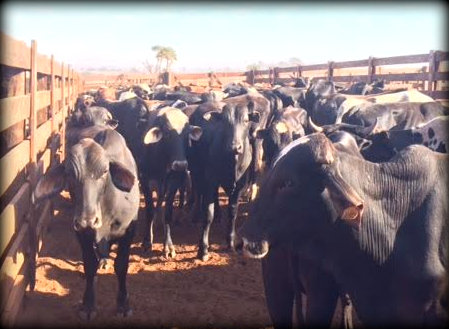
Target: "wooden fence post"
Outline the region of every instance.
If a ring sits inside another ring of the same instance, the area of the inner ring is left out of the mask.
[[[51,99],[51,105],[50,103],[51,111],[51,131],[52,133],[56,130],[55,123],[55,75],[54,68],[55,70],[54,59],[54,55],[51,55],[51,95],[50,93]]]
[[[29,122],[30,140],[30,149],[28,169],[29,168],[27,178],[30,183],[30,192],[31,194],[36,184],[38,171],[37,162],[36,134],[37,128],[37,111],[36,104],[37,82],[37,44],[36,40],[31,40],[31,47],[30,84],[30,118]],[[27,271],[27,280],[29,281],[30,289],[34,291],[35,283],[36,257],[37,257],[36,222],[37,215],[34,207],[31,207],[26,219],[29,225],[28,238],[27,257],[29,261],[29,267]]]
[[[374,65],[373,64],[373,60],[374,58],[370,56],[368,59],[368,73],[367,82],[370,83],[373,81],[373,77],[376,73],[376,69]]]
[[[271,66],[269,69],[269,82],[272,86],[274,83],[274,70]]]
[[[432,97],[433,91],[433,85],[435,73],[435,54],[434,50],[431,50],[429,54],[429,63],[428,82],[427,91],[429,92],[429,96]]]
[[[65,99],[64,101],[65,95],[65,79],[64,68],[64,64],[62,61],[61,66],[61,109],[60,107],[61,115],[61,163],[65,158]]]
[[[256,70],[252,69],[249,71],[245,72],[247,84],[248,82],[250,85],[254,85],[255,81],[255,71]]]
[[[279,68],[278,67],[274,67],[273,70],[273,84],[277,84],[277,83],[279,76],[279,70],[278,72]]]
[[[30,151],[29,158],[31,163],[36,163],[37,161],[36,147],[35,143],[36,137],[36,103],[37,81],[36,61],[37,59],[37,44],[35,40],[31,40],[31,56],[30,79],[30,118],[29,122],[30,128]]]
[[[328,81],[332,81],[333,79],[333,61],[329,61],[328,64],[328,70],[327,74],[328,76]]]

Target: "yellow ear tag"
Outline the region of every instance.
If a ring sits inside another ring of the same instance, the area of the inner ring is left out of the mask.
[[[276,123],[275,128],[280,134],[288,132],[288,128],[286,124],[284,124],[286,123],[281,121],[281,122]]]

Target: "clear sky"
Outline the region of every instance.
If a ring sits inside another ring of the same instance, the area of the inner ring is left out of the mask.
[[[218,70],[222,68],[245,70],[247,65],[259,62],[274,63],[295,57],[300,59],[306,64],[362,59],[372,56],[379,57],[427,53],[431,50],[447,50],[447,8],[444,2],[387,2],[359,4],[355,2],[284,2],[224,2],[216,3],[206,2],[168,3],[160,2],[125,2],[96,2],[92,4],[80,2],[59,3],[55,2],[2,3],[2,32],[30,44],[31,39],[37,40],[38,52],[47,55],[54,54],[57,60],[72,64],[75,69],[92,66],[141,67],[145,59],[155,62],[151,47],[155,45],[170,46],[176,50],[178,60],[173,67],[175,71]]]

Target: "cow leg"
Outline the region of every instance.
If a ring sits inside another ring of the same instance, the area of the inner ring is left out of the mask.
[[[96,252],[99,259],[99,268],[102,269],[107,269],[107,260],[109,257],[110,247],[110,243],[104,237],[100,242],[96,244]]]
[[[232,193],[229,198],[228,215],[229,218],[227,232],[228,233],[227,240],[227,247],[229,251],[235,251],[235,247],[234,243],[235,237],[235,222],[237,217],[238,209],[238,200],[241,193],[241,189]]]
[[[214,210],[215,192],[218,188],[210,188],[203,197],[203,203],[201,206],[201,212],[203,220],[202,234],[201,239],[199,244],[199,248],[197,257],[203,261],[207,261],[209,258],[209,254],[208,250],[209,246],[209,234],[210,228],[214,218]]]
[[[285,248],[279,247],[270,248],[270,249],[266,257],[262,258],[262,271],[266,302],[270,317],[273,324],[274,328],[292,328],[292,319],[294,299],[295,296],[291,273],[290,256]]]
[[[218,223],[222,222],[221,221],[221,210],[219,202],[219,195],[218,188],[216,192],[215,191],[214,204],[214,221],[216,221]]]
[[[96,256],[94,248],[94,239],[93,235],[84,233],[77,233],[77,237],[81,247],[82,251],[83,263],[85,278],[85,290],[82,304],[79,310],[79,316],[84,320],[92,320],[96,315],[96,310],[95,306],[96,302],[95,297],[95,288],[97,276],[96,275],[98,267],[99,262]]]
[[[117,309],[117,314],[121,315],[126,317],[131,315],[132,311],[129,305],[129,299],[126,284],[126,278],[128,269],[129,261],[130,247],[135,231],[136,221],[134,220],[127,229],[125,235],[119,239],[118,246],[117,255],[114,264],[114,268],[118,281]]]
[[[298,327],[304,327],[306,324],[303,311],[304,304],[303,303],[304,288],[301,282],[300,270],[299,259],[298,255],[288,250],[289,257],[288,259],[290,262],[292,277],[292,282],[294,289],[295,311],[297,323]]]
[[[301,258],[298,262],[300,267],[300,274],[304,276],[301,279],[305,287],[307,299],[306,316],[306,324],[309,326],[320,326],[329,327],[331,324],[339,296],[339,289],[334,279],[327,273],[313,262],[307,261]]]
[[[142,188],[142,192],[143,192],[146,205],[146,217],[145,223],[146,223],[143,236],[143,246],[144,252],[151,252],[153,244],[153,231],[154,207],[152,197],[152,192],[148,183],[148,179],[143,178],[143,183],[141,184]]]
[[[177,188],[169,187],[169,189],[165,201],[165,209],[164,232],[165,237],[164,248],[164,254],[167,259],[170,255],[173,259],[176,255],[175,249],[171,237],[171,231],[170,226],[172,222],[173,208],[173,204],[175,195]]]

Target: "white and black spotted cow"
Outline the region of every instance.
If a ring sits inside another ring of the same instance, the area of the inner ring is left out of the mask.
[[[387,161],[398,152],[408,146],[414,144],[421,144],[437,152],[444,153],[448,153],[449,139],[449,116],[439,116],[426,123],[417,126],[413,128],[402,130],[394,130],[384,131],[374,134],[370,137],[371,143],[367,146],[361,149],[362,155],[368,160],[376,162]]]

